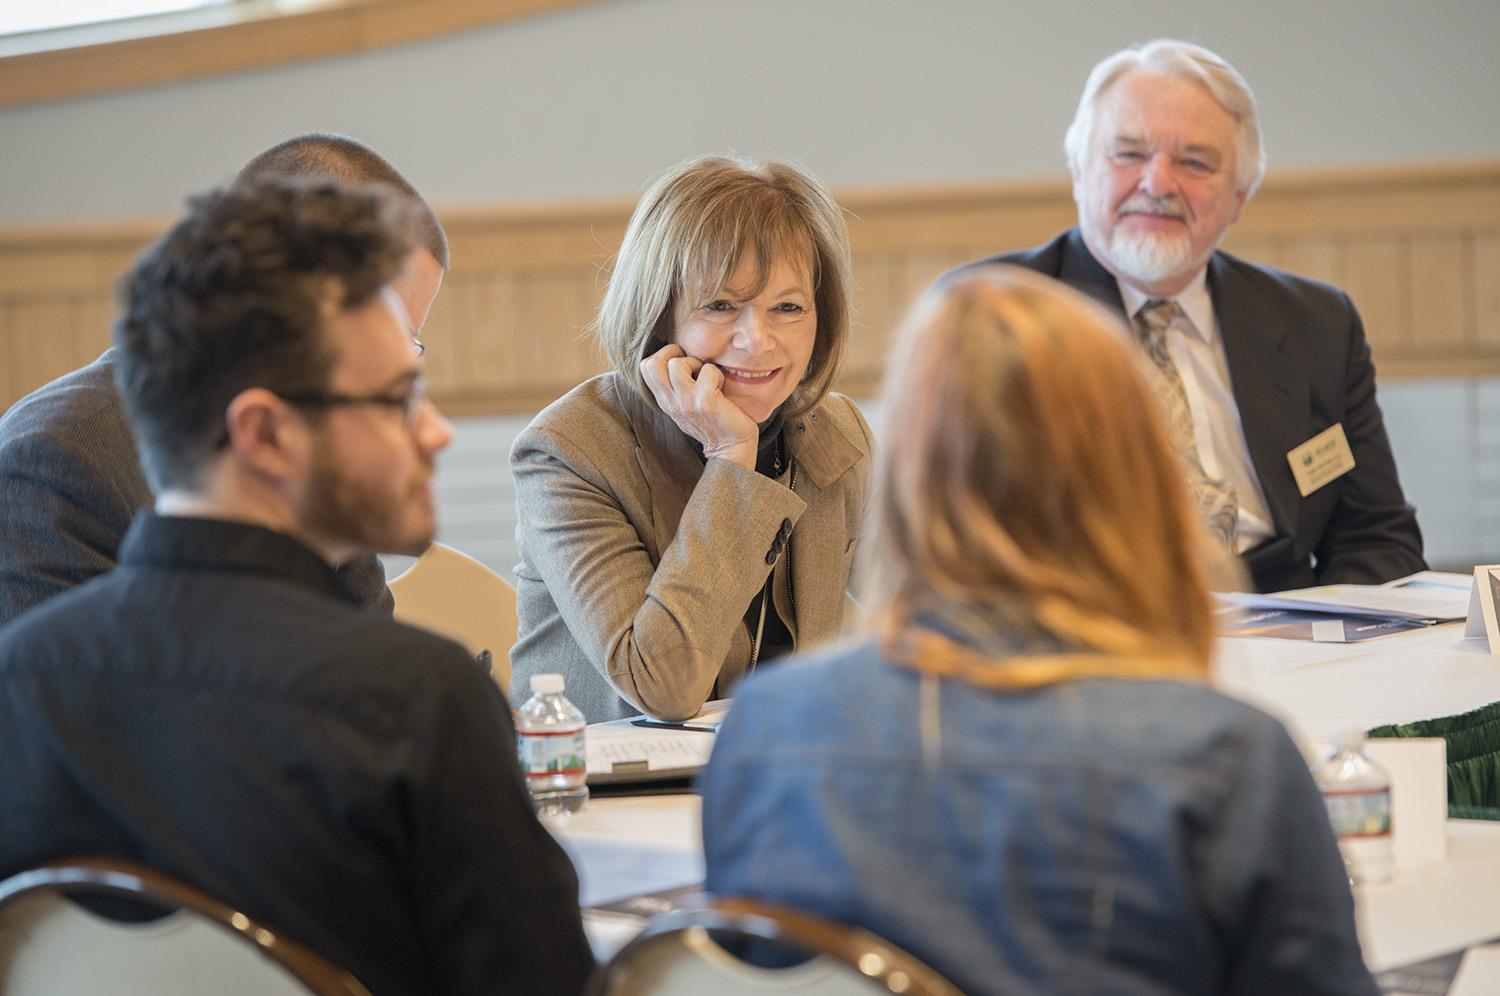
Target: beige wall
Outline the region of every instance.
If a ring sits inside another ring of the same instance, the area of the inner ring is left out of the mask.
[[[0,109],[0,226],[171,216],[186,194],[223,180],[256,151],[292,134],[313,129],[343,131],[370,143],[390,157],[437,206],[450,208],[634,197],[651,174],[688,155],[728,150],[796,158],[842,191],[1062,177],[1061,136],[1090,65],[1122,45],[1163,34],[1192,38],[1220,51],[1244,72],[1260,97],[1272,172],[1500,159],[1500,3],[1490,0],[1262,0],[1251,4],[1188,0],[1060,0],[1044,3],[967,0],[885,3],[862,0],[602,0],[553,12],[385,49],[106,95]]]

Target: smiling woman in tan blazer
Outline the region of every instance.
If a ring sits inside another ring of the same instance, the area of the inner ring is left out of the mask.
[[[515,442],[509,459],[516,482],[520,636],[512,652],[512,702],[524,700],[531,675],[553,671],[565,675],[568,695],[593,722],[643,711],[666,720],[690,717],[710,698],[726,696],[736,678],[778,656],[832,639],[842,626],[849,573],[865,505],[872,439],[854,402],[829,390],[842,358],[849,320],[849,252],[843,215],[820,182],[791,165],[708,158],[686,162],[661,176],[641,200],[630,222],[595,327],[616,370],[584,383],[542,412]]]

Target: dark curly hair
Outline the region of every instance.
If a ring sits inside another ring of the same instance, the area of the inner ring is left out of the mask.
[[[276,179],[236,185],[190,200],[188,214],[139,257],[117,286],[122,310],[115,324],[116,382],[136,432],[144,468],[154,490],[195,486],[210,457],[227,443],[225,410],[237,394],[256,385],[282,394],[324,389],[333,359],[323,342],[320,305],[332,293],[341,309],[369,303],[400,271],[412,243],[413,207],[382,187],[346,187],[332,180],[304,181]]]

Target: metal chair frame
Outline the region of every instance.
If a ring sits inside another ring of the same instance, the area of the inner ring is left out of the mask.
[[[842,924],[797,909],[745,897],[704,897],[701,905],[652,916],[644,930],[595,971],[585,991],[586,996],[612,996],[619,973],[658,946],[679,941],[689,931],[720,933],[736,938],[790,946],[852,968],[876,987],[901,996],[963,996],[960,990],[920,960],[865,929]],[[769,977],[765,987],[767,992],[796,992]]]
[[[38,893],[49,892],[71,898],[87,896],[114,896],[143,901],[163,908],[184,909],[243,942],[280,967],[315,996],[370,996],[368,990],[348,973],[334,966],[321,956],[195,888],[150,867],[129,860],[103,857],[80,857],[56,861],[33,867],[0,881],[0,914]]]

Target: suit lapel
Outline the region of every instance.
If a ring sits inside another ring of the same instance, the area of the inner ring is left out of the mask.
[[[650,552],[654,563],[659,563],[662,553],[671,543],[677,532],[684,510],[703,471],[703,461],[692,447],[687,437],[668,416],[653,408],[618,379],[615,386],[620,407],[625,411],[637,441],[635,457],[650,493],[654,548]]]
[[[1103,267],[1087,248],[1078,229],[1074,228],[1067,233],[1056,276],[1064,283],[1087,294],[1129,322],[1116,278]]]
[[[847,489],[842,498],[822,493],[835,487],[864,455],[863,447],[850,439],[836,423],[826,401],[786,425],[788,448],[797,468],[796,493],[807,506],[790,538],[791,580],[797,607],[795,612],[783,602],[785,561],[777,565],[776,603],[796,641],[808,626],[836,632],[844,601],[844,584],[830,585],[829,580],[839,574],[835,566],[845,561],[849,546]],[[830,404],[850,404],[843,400],[835,400]]]
[[[1243,278],[1231,257],[1217,251],[1210,260],[1207,281],[1222,335],[1232,387],[1254,469],[1260,481],[1279,535],[1294,535],[1299,497],[1285,454],[1309,437],[1310,379],[1299,363],[1284,352],[1285,322]],[[1076,228],[1067,233],[1056,277],[1095,298],[1129,322],[1116,280],[1088,250]]]
[[[1284,321],[1236,270],[1233,260],[1216,251],[1209,265],[1208,284],[1222,336],[1232,385],[1250,455],[1279,535],[1294,535],[1299,497],[1286,457],[1288,451],[1307,440],[1311,390],[1306,370],[1283,350],[1286,330]]]

